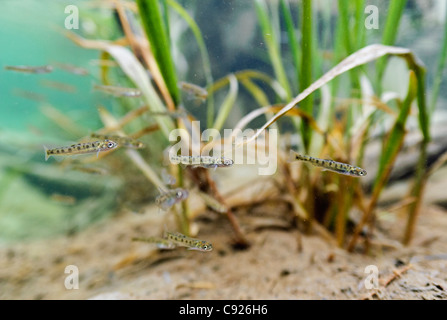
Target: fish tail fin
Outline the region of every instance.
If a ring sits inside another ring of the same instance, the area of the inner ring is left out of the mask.
[[[43,144],[45,155],[45,161],[49,160],[48,159],[51,155],[49,153],[49,149],[44,145]]]

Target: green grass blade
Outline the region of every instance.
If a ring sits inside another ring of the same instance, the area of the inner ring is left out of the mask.
[[[241,83],[253,97],[255,99],[259,106],[261,106],[261,107],[270,105],[269,99],[263,89],[262,89],[250,79],[249,78],[245,78],[239,81],[241,82]]]
[[[239,71],[233,74],[240,81],[247,79],[255,79],[260,80],[264,82],[269,85],[278,97],[282,100],[286,100],[286,93],[278,81],[274,79],[265,73],[254,70],[248,69],[246,70]],[[229,84],[229,78],[230,77],[226,76],[217,80],[213,83],[212,87],[208,89],[208,92],[215,92],[223,88]]]
[[[302,0],[302,23],[301,27],[302,31],[302,39],[301,48],[302,52],[301,71],[300,91],[302,91],[309,87],[312,82],[312,66],[313,62],[312,47],[312,37],[313,39],[312,28],[313,23],[312,14],[312,5],[311,0]],[[310,145],[311,135],[311,131],[309,125],[306,121],[302,121],[301,131],[304,148],[307,153]],[[311,96],[303,100],[301,104],[302,109],[309,114],[313,114],[313,97]]]
[[[237,97],[238,89],[238,82],[236,77],[232,74],[231,74],[227,77],[229,77],[229,81],[230,85],[229,90],[227,96],[220,107],[220,109],[215,122],[213,126],[214,129],[221,130],[229,114],[235,103]]]
[[[145,31],[151,46],[152,51],[171,95],[176,105],[179,101],[179,91],[177,85],[177,79],[170,49],[170,44],[166,28],[164,25],[159,6],[158,5],[158,0],[136,0]]]
[[[411,104],[417,94],[417,79],[414,72],[410,70],[410,79],[409,90],[406,98],[402,105],[397,119],[384,145],[382,155],[379,162],[379,167],[376,180],[373,189],[373,194],[381,191],[375,189],[380,189],[385,183],[387,177],[391,171],[393,163],[401,147],[405,133],[405,125],[411,108]]]
[[[195,37],[201,54],[204,72],[205,77],[207,85],[207,89],[211,87],[213,83],[213,79],[211,69],[211,65],[207,49],[201,32],[198,26],[194,20],[183,7],[174,0],[167,0],[167,3],[187,22],[193,33]],[[207,103],[207,126],[211,128],[214,118],[214,98],[212,92],[208,92]]]
[[[356,39],[354,47],[354,50],[358,50],[366,45],[366,38],[365,17],[365,13],[364,13],[366,5],[365,4],[366,0],[356,0],[355,3],[355,16],[356,14],[355,21]]]
[[[382,44],[387,45],[393,45],[396,39],[401,18],[405,7],[408,0],[394,0],[391,1],[388,9],[388,13],[383,35],[382,40]],[[386,59],[381,59],[377,61],[376,70],[377,68],[377,80],[380,82],[382,80],[383,74],[385,70],[386,64]]]
[[[280,7],[283,15],[289,42],[293,63],[296,73],[295,72],[296,78],[296,83],[299,87],[300,79],[300,73],[299,69],[301,58],[299,47],[291,13],[290,10],[289,4],[287,0],[280,0]]]
[[[348,55],[352,53],[351,35],[349,23],[349,2],[344,0],[338,0],[339,15],[339,19],[343,37],[344,45]]]
[[[275,75],[281,85],[285,90],[287,94],[287,99],[290,99],[292,96],[290,85],[287,78],[282,62],[279,46],[279,39],[277,39],[270,20],[269,16],[268,9],[264,0],[255,0],[254,2],[256,11],[263,35],[268,51],[270,59],[271,60]]]
[[[251,137],[243,142],[243,145],[255,140],[266,129],[284,115],[315,91],[319,89],[324,85],[340,75],[345,73],[352,69],[387,55],[396,55],[405,58],[411,67],[409,68],[415,71],[417,75],[423,70],[419,60],[413,55],[412,51],[406,48],[378,45],[380,44],[374,44],[361,49],[352,54],[338,64],[309,86],[291,101],[279,112],[270,120],[266,123]],[[424,88],[422,84],[422,89],[418,89],[418,101],[424,97]],[[429,119],[423,115],[424,119]]]
[[[443,45],[441,50],[437,67],[436,74],[434,78],[433,88],[430,106],[430,113],[433,113],[436,107],[436,103],[438,98],[440,86],[442,81],[443,75],[444,70],[447,59],[447,5],[446,8],[444,27]]]
[[[388,179],[395,161],[403,143],[404,137],[406,133],[405,124],[411,109],[411,105],[418,92],[418,83],[416,75],[414,71],[410,69],[410,76],[409,87],[407,96],[400,109],[400,111],[395,123],[390,132],[388,137],[385,142],[383,148],[382,155],[379,161],[379,166],[376,179],[374,184],[370,202],[367,210],[363,215],[361,220],[357,226],[352,237],[347,249],[351,252],[353,250],[359,235],[365,224],[369,221],[375,207],[379,198],[380,194]]]

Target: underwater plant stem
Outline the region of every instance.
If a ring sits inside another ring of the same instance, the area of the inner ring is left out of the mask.
[[[189,208],[187,201],[183,201],[182,203],[181,201],[181,210],[180,219],[179,224],[180,222],[180,228],[182,231],[182,233],[188,236],[190,235],[190,225],[188,216]],[[177,176],[178,180],[178,184],[180,188],[183,188],[184,184],[184,169],[180,166],[178,166],[178,174]]]
[[[142,41],[138,41],[133,33],[130,25],[124,8],[121,2],[122,1],[114,0],[120,21],[123,27],[126,38],[129,42],[130,46],[132,50],[136,56],[141,56],[144,62],[151,72],[153,77],[154,81],[159,89],[162,96],[165,101],[167,106],[169,110],[173,111],[175,108],[174,102],[169,92],[165,82],[162,76],[159,68],[151,51],[148,47],[147,39],[143,45]]]
[[[287,78],[286,72],[285,72],[281,57],[279,45],[279,39],[276,38],[276,33],[273,29],[272,23],[269,17],[269,11],[265,0],[255,0],[254,3],[256,11],[263,35],[274,71],[275,75],[279,82],[286,92],[288,100],[292,98],[291,88]]]
[[[410,197],[414,197],[415,201],[409,205],[408,218],[404,235],[403,241],[402,241],[404,245],[409,245],[413,237],[414,232],[420,208],[422,201],[422,196],[428,176],[426,173],[426,169],[425,167],[427,159],[427,149],[428,141],[422,141],[420,150],[421,154],[418,163],[416,174],[416,179],[413,185],[412,189],[410,193]]]
[[[158,0],[137,0],[136,2],[138,7],[144,28],[156,60],[169,91],[174,101],[174,104],[177,105],[179,101],[179,91],[177,85],[177,79],[170,49],[170,45],[166,27],[163,22],[158,2]]]
[[[244,234],[242,232],[238,222],[231,209],[227,206],[225,201],[223,197],[218,190],[216,185],[213,179],[211,178],[208,170],[205,171],[205,172],[208,185],[211,190],[214,197],[222,204],[226,207],[228,208],[227,214],[226,214],[236,236],[236,240],[237,244],[244,247],[248,247],[249,246],[249,242],[246,238]]]
[[[405,7],[408,0],[394,0],[389,2],[388,14],[383,34],[382,40],[382,44],[387,45],[393,45],[396,39],[401,18]],[[378,88],[380,88],[380,83],[382,80],[383,74],[385,70],[386,64],[386,58],[382,58],[377,61],[376,67],[377,73]]]
[[[302,17],[301,21],[302,39],[301,47],[302,53],[301,67],[300,88],[301,92],[311,85],[312,81],[312,64],[313,66],[312,44],[313,40],[312,27],[313,18],[312,17],[312,4],[311,0],[302,0]],[[309,124],[306,120],[302,120],[301,133],[305,152],[307,153],[310,145],[311,135]],[[311,95],[301,102],[301,108],[306,112],[311,115],[313,114],[313,96]]]
[[[434,80],[431,100],[430,107],[430,113],[433,113],[436,107],[436,103],[438,98],[440,86],[443,78],[443,74],[445,66],[447,59],[447,5],[446,9],[444,21],[444,26],[443,45],[441,50]]]
[[[299,68],[301,59],[299,47],[291,13],[289,4],[287,0],[280,0],[280,6],[284,19],[287,31],[288,38],[294,66],[295,70],[296,80],[296,84],[299,85],[300,79],[300,73]]]
[[[355,246],[357,240],[365,224],[369,222],[376,206],[381,192],[387,181],[395,161],[403,143],[406,131],[405,128],[406,121],[410,112],[412,102],[416,96],[418,83],[414,71],[410,71],[408,94],[401,107],[399,115],[386,140],[383,147],[383,153],[380,158],[378,171],[376,180],[374,184],[370,202],[366,212],[363,215],[355,230],[347,249],[348,251],[352,252]]]

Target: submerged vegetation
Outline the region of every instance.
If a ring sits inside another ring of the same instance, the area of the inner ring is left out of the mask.
[[[196,214],[191,213],[188,192],[196,187],[210,210],[225,214],[234,231],[236,245],[244,247],[249,245],[233,208],[227,204],[211,174],[213,169],[230,170],[239,164],[221,155],[204,157],[203,153],[214,145],[229,145],[232,151],[265,147],[277,156],[278,168],[274,178],[291,201],[290,210],[298,228],[306,232],[322,227],[331,232],[337,245],[351,251],[359,247],[358,242],[363,238],[366,250],[373,233],[378,201],[387,183],[406,136],[408,119],[417,118],[422,139],[419,148],[417,166],[403,208],[408,216],[402,242],[408,245],[412,239],[427,177],[427,146],[430,140],[430,122],[442,73],[436,75],[434,96],[428,106],[426,90],[426,69],[410,49],[394,46],[406,0],[390,1],[386,23],[373,33],[365,28],[365,0],[339,1],[326,7],[320,1],[254,0],[252,4],[266,50],[264,58],[271,65],[272,75],[256,70],[241,70],[215,80],[204,36],[190,12],[176,0],[138,0],[134,2],[110,1],[124,35],[122,39],[88,39],[81,34],[64,30],[67,37],[81,47],[100,51],[100,59],[104,62],[116,62],[119,68],[103,62],[99,69],[101,82],[95,88],[119,97],[121,105],[120,112],[111,112],[100,106],[98,111],[104,127],[91,137],[129,142],[130,148],[125,150],[126,157],[160,193],[156,202],[176,218],[181,235],[168,233],[170,240],[208,252],[212,246],[207,243],[205,249],[199,246],[199,240],[188,237],[195,234],[190,225]],[[171,19],[174,14],[184,20],[194,36],[202,64],[202,70],[198,71],[205,81],[205,86],[192,79],[180,81],[175,61]],[[235,135],[222,137],[207,145],[194,140],[195,120],[206,119],[206,128],[223,132],[233,109],[242,102],[251,106],[233,129],[244,130],[258,117],[265,116],[265,124],[242,142]],[[163,150],[172,145],[171,133],[176,129],[182,129],[181,139],[194,141],[189,152],[200,151],[202,157],[175,155],[167,165],[172,183],[162,178]],[[405,94],[391,93],[383,82],[392,57],[404,61],[408,71],[397,76],[399,82],[408,83]],[[365,184],[365,151],[369,142],[379,136],[383,142],[380,154],[376,155],[377,169],[370,185]],[[301,161],[288,161],[291,148],[303,155],[296,159],[308,161],[329,171],[308,166]],[[174,246],[160,238],[146,238],[161,248]],[[84,132],[67,118],[64,128],[75,133]],[[444,68],[447,32],[439,63],[439,73]],[[268,142],[269,132],[276,129],[278,144]],[[370,44],[381,34],[381,44]],[[145,139],[151,134],[151,143],[134,140]],[[243,89],[250,97],[241,100]],[[112,153],[98,154],[98,160]],[[48,149],[46,156],[57,154]],[[57,115],[59,124],[63,115]],[[196,159],[197,163],[184,163]],[[359,213],[354,220],[353,212]]]

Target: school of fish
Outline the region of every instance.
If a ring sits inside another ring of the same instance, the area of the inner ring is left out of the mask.
[[[109,151],[121,147],[139,149],[146,147],[142,142],[126,136],[95,133],[89,135],[94,141],[78,143],[66,146],[51,148],[44,146],[45,162],[52,156],[73,156],[81,154],[95,154],[99,158],[99,153]],[[154,244],[160,249],[173,249],[179,246],[186,247],[190,250],[205,251],[210,251],[214,248],[208,241],[192,238],[177,232],[165,232],[165,237],[134,238],[131,240],[146,242]],[[302,155],[290,150],[290,161],[302,161],[335,173],[355,177],[363,177],[367,175],[366,170],[349,164],[326,159],[321,159],[306,155]],[[232,159],[224,157],[196,156],[170,155],[169,159],[172,164],[179,164],[183,166],[201,167],[206,169],[231,166],[235,163]],[[168,210],[175,205],[187,199],[189,195],[188,190],[181,188],[166,189],[159,189],[160,193],[155,200],[156,205],[163,210]],[[92,88],[117,97],[139,97],[143,94],[139,89],[95,84]],[[18,65],[16,66],[5,66],[4,70],[26,73],[41,74],[53,72],[53,65],[33,66]],[[206,89],[190,83],[179,82],[178,87],[189,95],[197,99],[206,100],[208,95]],[[223,213],[227,212],[227,207],[206,193],[199,192],[206,205],[218,212]],[[55,63],[60,69],[78,75],[89,75],[86,69],[67,64]],[[187,111],[183,109],[176,112],[150,112],[152,116],[170,116],[174,118],[187,118]],[[162,175],[163,181],[170,186],[175,185],[176,181],[164,168]],[[64,89],[68,91],[67,87],[59,83],[46,81],[42,83],[60,90]],[[101,172],[88,167],[81,167],[77,170],[85,170],[85,172],[96,173]]]

